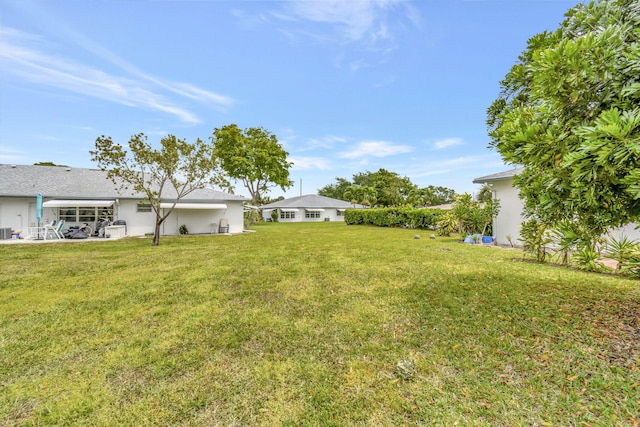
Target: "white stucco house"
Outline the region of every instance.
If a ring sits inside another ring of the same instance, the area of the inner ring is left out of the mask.
[[[312,222],[335,221],[344,221],[344,213],[346,209],[354,208],[353,204],[342,200],[311,194],[290,198],[269,204],[261,206],[263,218],[267,221],[271,219],[271,215],[275,210],[279,222]],[[355,208],[362,208],[362,205],[356,205]]]
[[[64,220],[66,227],[87,223],[95,229],[96,220],[106,215],[111,221],[126,222],[126,235],[143,235],[154,232],[155,216],[148,203],[143,203],[143,196],[127,190],[120,191],[101,169],[0,164],[0,229],[7,228],[25,233],[28,228],[36,226],[36,194],[44,196],[41,223]],[[174,210],[161,226],[161,234],[166,235],[177,235],[181,225],[185,225],[190,234],[218,233],[221,220],[226,219],[229,233],[241,233],[243,229],[243,204],[248,198],[210,189],[199,189],[179,201]],[[170,208],[177,196],[173,188],[164,190],[161,207]]]
[[[518,190],[514,185],[514,176],[522,172],[523,168],[516,168],[514,169],[473,179],[473,183],[480,184],[488,184],[492,187],[495,199],[500,200],[500,210],[493,222],[493,232],[496,243],[506,245],[510,243],[506,236],[511,236],[511,239],[514,244],[521,244],[518,240],[520,237],[520,227],[525,218],[523,218],[524,202],[520,199]],[[611,230],[608,234],[617,238],[624,236],[634,240],[640,240],[640,230],[636,229],[637,224],[629,224],[624,227]]]

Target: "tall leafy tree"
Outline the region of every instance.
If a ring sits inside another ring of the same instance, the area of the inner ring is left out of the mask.
[[[439,205],[444,204],[451,203],[455,200],[456,194],[455,190],[447,187],[429,185],[423,189],[427,195],[427,206]]]
[[[422,188],[416,188],[410,192],[407,199],[407,203],[417,207],[426,207],[440,205],[450,203],[454,201],[456,195],[455,190],[440,186],[429,185],[429,186]]]
[[[129,189],[134,195],[142,193],[145,201],[149,202],[156,217],[152,246],[158,246],[160,239],[160,226],[171,213],[178,202],[193,191],[209,185],[227,185],[226,180],[218,168],[212,146],[198,139],[193,143],[189,143],[172,135],[162,138],[158,149],[152,147],[143,133],[131,137],[128,143],[129,151],[125,150],[120,144],[116,143],[109,137],[102,136],[96,139],[95,150],[90,151],[92,161],[97,162],[98,167],[106,171],[109,178],[122,189]],[[174,205],[168,209],[161,209],[160,204],[167,196]]]
[[[235,123],[214,130],[212,138],[215,156],[219,159],[221,167],[230,178],[241,181],[250,194],[252,200],[252,204],[256,205],[263,199],[272,187],[280,187],[283,191],[292,186],[293,182],[289,177],[289,170],[293,163],[287,161],[288,154],[273,134],[263,128],[254,127],[242,130]]]
[[[530,39],[526,49],[501,83],[501,94],[488,110],[488,123],[491,143],[508,163],[523,165],[525,170],[514,180],[525,203],[526,214],[554,226],[565,220],[576,222],[595,237],[610,227],[618,226],[638,219],[640,214],[640,3],[636,0],[607,0],[579,4],[567,12],[566,18],[556,31],[542,33]]]
[[[380,169],[376,172],[367,171],[355,174],[352,181],[344,178],[336,178],[336,183],[327,185],[319,190],[318,194],[324,196],[361,204],[368,206],[380,206],[384,207],[410,204],[420,207],[438,205],[452,202],[456,195],[455,191],[449,188],[430,185],[424,188],[419,188],[406,177],[400,177],[397,173]]]
[[[344,178],[336,177],[336,183],[327,185],[318,190],[318,195],[319,195],[336,199],[350,201],[348,197],[345,197],[345,191],[353,184],[348,180]]]
[[[358,203],[369,207],[375,204],[377,200],[377,195],[376,190],[372,187],[368,186],[364,186],[353,184],[346,188],[343,194],[344,199],[354,204],[354,206]]]
[[[400,206],[406,203],[407,198],[411,192],[415,189],[415,186],[408,177],[402,177],[395,172],[392,172],[382,168],[375,172],[369,172],[359,173],[353,176],[353,183],[362,187],[371,187],[375,189],[376,195],[377,205],[386,207],[395,206]]]

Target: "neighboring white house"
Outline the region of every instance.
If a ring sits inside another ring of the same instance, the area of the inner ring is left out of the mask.
[[[508,235],[514,244],[522,244],[518,240],[520,237],[520,227],[525,218],[523,218],[523,211],[524,203],[519,197],[519,191],[513,184],[514,176],[521,172],[524,168],[518,168],[511,170],[502,172],[474,179],[473,183],[490,185],[493,188],[494,198],[499,200],[501,208],[497,216],[493,222],[493,236],[498,244],[509,244]],[[636,229],[636,224],[630,224],[624,227],[611,230],[608,235],[618,238],[624,235],[631,239],[635,239],[640,240],[640,231]]]
[[[26,228],[36,226],[36,195],[43,194],[43,206],[41,223],[48,223],[53,220],[65,220],[65,227],[87,223],[95,230],[96,221],[102,217],[126,222],[126,235],[143,235],[154,232],[155,216],[148,203],[144,203],[142,194],[133,195],[127,190],[120,191],[101,169],[0,164],[0,228],[8,228],[25,233]],[[243,204],[247,198],[210,189],[199,189],[181,199],[174,210],[161,226],[161,234],[166,235],[178,235],[180,225],[185,225],[190,234],[218,233],[220,220],[228,220],[228,233],[241,233],[243,229]],[[161,207],[170,208],[176,196],[175,189],[164,189]]]
[[[311,222],[334,221],[344,221],[344,213],[346,209],[355,207],[350,203],[345,201],[317,195],[305,195],[287,199],[261,206],[263,218],[268,221],[271,217],[273,211],[277,212],[278,221],[283,222]],[[355,208],[362,208],[362,205],[356,205]]]

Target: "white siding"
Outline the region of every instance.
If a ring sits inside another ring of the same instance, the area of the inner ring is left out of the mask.
[[[640,241],[640,230],[636,227],[639,225],[634,223],[632,224],[628,224],[620,228],[613,229],[609,231],[609,236],[614,238],[619,239],[623,236],[625,236],[630,239]]]
[[[138,200],[122,200],[121,198],[114,208],[114,215],[116,220],[124,220],[126,223],[126,231],[128,236],[143,236],[148,233],[153,233],[155,225],[155,214],[153,211],[149,212],[137,212]]]
[[[191,234],[202,233],[211,233],[217,230],[218,223],[221,218],[227,218],[229,222],[229,233],[241,233],[244,227],[243,208],[243,201],[226,201],[227,209],[215,210],[175,210],[165,221],[161,233],[167,235],[176,235],[180,225],[185,224]],[[31,198],[19,198],[7,197],[0,199],[0,228],[11,228],[12,230],[26,232],[26,227],[36,226],[35,211],[35,200]],[[127,221],[127,236],[141,236],[154,231],[155,221],[155,212],[137,212],[138,201],[129,199],[125,200],[120,199],[114,206],[114,219]],[[57,208],[44,208],[41,223],[48,223],[54,219],[58,219]],[[66,226],[79,225],[74,223],[67,223]]]
[[[0,198],[0,203],[1,207],[0,212],[0,228],[10,228],[15,231],[23,231],[33,223],[35,224],[35,210],[34,208],[33,218],[30,218],[29,213],[29,199],[11,198]]]
[[[513,185],[513,180],[506,180],[493,182],[494,197],[500,200],[501,208],[499,213],[495,219],[493,224],[494,230],[493,234],[497,243],[503,245],[508,245],[509,242],[506,236],[511,236],[513,244],[521,245],[520,236],[520,229],[521,225],[524,220],[522,216],[524,203],[518,196],[518,190]],[[636,229],[637,224],[633,223],[610,231],[609,236],[617,238],[625,236],[630,239],[640,241],[640,230]]]
[[[520,236],[520,228],[522,221],[523,203],[518,195],[518,191],[513,185],[513,180],[499,181],[493,183],[494,197],[500,201],[500,210],[493,223],[493,235],[497,243],[503,245],[508,245],[509,243],[507,236],[511,236],[512,240],[516,245],[521,243],[517,240]]]
[[[175,235],[179,234],[179,228],[182,224],[186,226],[190,234],[214,234],[218,232],[219,223],[222,218],[226,218],[229,223],[229,233],[242,233],[244,226],[243,207],[242,202],[226,202],[227,208],[206,210],[202,209],[174,209],[162,225],[162,234],[167,235]]]
[[[283,223],[302,222],[320,222],[329,221],[334,222],[339,221],[344,222],[344,211],[342,215],[338,215],[338,209],[332,208],[321,208],[325,210],[320,212],[319,218],[306,218],[306,212],[305,208],[294,208],[299,210],[295,214],[295,218],[281,218],[280,209],[274,209],[266,209],[262,211],[262,216],[265,221],[271,218],[271,212],[275,210],[278,214],[278,221]],[[287,209],[295,209],[293,208],[284,208]]]

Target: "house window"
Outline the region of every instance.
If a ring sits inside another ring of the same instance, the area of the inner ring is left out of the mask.
[[[344,210],[340,210],[338,209],[336,213],[336,216],[339,217],[343,217],[344,215]]]
[[[67,222],[93,223],[99,218],[108,218],[111,222],[113,219],[113,209],[110,207],[66,207],[58,209],[58,219]]]
[[[63,220],[66,222],[77,222],[77,208],[60,208],[58,212],[58,218],[59,220]]]
[[[79,222],[94,222],[96,219],[96,209],[94,208],[79,208],[78,212]]]
[[[310,219],[320,218],[320,212],[318,211],[306,211],[305,214],[305,218]]]
[[[141,202],[137,204],[137,212],[141,213],[144,212],[150,212],[152,211],[151,204],[147,203],[143,203]]]
[[[280,211],[280,219],[295,219],[295,212],[284,211]]]

